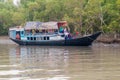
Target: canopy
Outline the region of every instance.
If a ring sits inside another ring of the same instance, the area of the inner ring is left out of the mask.
[[[60,21],[57,23],[59,28],[60,27],[62,26],[63,27],[69,26],[68,25],[66,21]]]
[[[38,27],[43,23],[41,22],[34,22],[30,21],[32,22],[27,22],[25,26],[24,25],[25,30],[34,29],[40,28]]]
[[[57,22],[44,22],[46,23],[42,23],[42,25],[38,28],[41,29],[58,29],[58,27]]]
[[[57,22],[27,22],[25,26],[24,25],[25,30],[36,29],[58,29],[58,27]]]

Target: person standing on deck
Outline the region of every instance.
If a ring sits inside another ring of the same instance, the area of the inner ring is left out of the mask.
[[[64,32],[64,28],[61,26],[59,30],[60,33],[63,33]]]
[[[20,40],[20,34],[18,32],[16,35],[16,39]]]
[[[69,34],[66,28],[64,28],[64,31],[65,39],[68,39],[68,36]]]

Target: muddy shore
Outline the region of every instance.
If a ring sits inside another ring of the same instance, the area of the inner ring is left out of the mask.
[[[109,44],[116,43],[120,43],[120,37],[114,38],[114,36],[112,35],[100,35],[97,39],[96,41],[99,42]]]

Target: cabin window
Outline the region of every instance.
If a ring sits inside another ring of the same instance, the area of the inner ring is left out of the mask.
[[[47,37],[47,40],[49,40],[49,37]]]
[[[61,37],[65,37],[65,35],[61,35]]]
[[[34,37],[34,40],[36,40],[36,37]]]
[[[46,40],[46,37],[44,37],[44,40]]]
[[[27,36],[27,40],[30,40],[29,36],[28,38]]]
[[[31,40],[33,40],[33,37],[31,37]]]
[[[32,38],[31,36],[31,40],[49,40],[51,38],[47,37],[34,37]]]
[[[39,38],[33,37],[27,37],[27,40],[37,40]]]

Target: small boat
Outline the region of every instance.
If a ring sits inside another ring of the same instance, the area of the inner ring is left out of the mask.
[[[16,43],[20,45],[37,45],[44,46],[42,45],[55,46],[88,46],[92,44],[95,39],[96,41],[96,39],[101,33],[102,32],[97,32],[93,34],[80,37],[71,36],[69,32],[68,34],[67,28],[66,30],[67,23],[66,21],[63,21],[59,22],[27,22],[25,26],[24,27],[18,26],[20,27],[10,28],[9,29],[9,38]]]

